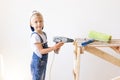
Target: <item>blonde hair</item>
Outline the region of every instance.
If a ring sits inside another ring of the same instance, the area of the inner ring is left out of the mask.
[[[35,10],[32,12],[32,14],[30,18],[30,27],[33,32],[34,30],[34,29],[31,25],[31,18],[34,16],[38,16],[42,18],[43,20],[43,17],[41,13]],[[44,27],[44,26],[43,25],[43,27]]]

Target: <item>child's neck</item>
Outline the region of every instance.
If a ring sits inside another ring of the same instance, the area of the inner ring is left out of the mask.
[[[40,31],[34,31],[38,33],[38,34],[42,34],[44,32]]]

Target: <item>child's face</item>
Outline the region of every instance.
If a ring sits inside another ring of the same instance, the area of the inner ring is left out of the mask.
[[[40,16],[33,16],[31,19],[31,25],[35,30],[36,31],[42,31],[43,25],[43,18]]]

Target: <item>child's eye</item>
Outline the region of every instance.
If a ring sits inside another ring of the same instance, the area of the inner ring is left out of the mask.
[[[44,21],[41,21],[43,20],[39,21],[40,23]]]
[[[37,21],[34,22],[37,23]]]

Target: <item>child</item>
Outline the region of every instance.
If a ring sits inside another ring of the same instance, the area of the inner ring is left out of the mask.
[[[51,47],[48,47],[47,42],[47,36],[45,32],[43,32],[44,25],[43,22],[43,18],[40,12],[34,11],[31,17],[30,18],[30,27],[32,31],[31,37],[31,41],[33,49],[33,54],[32,59],[31,66],[32,80],[45,80],[46,68],[47,63],[48,55],[49,52],[54,51],[58,49],[60,49],[61,45],[62,47],[64,43],[62,42],[60,42]]]

